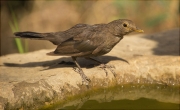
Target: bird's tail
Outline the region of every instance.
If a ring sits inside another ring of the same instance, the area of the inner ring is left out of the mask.
[[[47,33],[40,33],[25,31],[27,32],[15,32],[14,35],[21,38],[27,38],[41,40],[49,40],[47,36],[49,34]]]

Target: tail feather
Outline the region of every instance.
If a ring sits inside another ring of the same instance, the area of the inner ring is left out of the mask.
[[[31,32],[28,31],[24,32],[15,32],[14,35],[19,38],[27,38],[37,40],[48,40],[54,44],[55,45],[57,45],[61,43],[61,38],[59,41],[58,35],[59,37],[59,33],[43,33]]]
[[[43,41],[43,37],[44,39],[46,35],[41,33],[31,32],[30,32],[26,31],[28,32],[15,32],[14,35],[22,38],[29,38],[38,39],[42,39]]]

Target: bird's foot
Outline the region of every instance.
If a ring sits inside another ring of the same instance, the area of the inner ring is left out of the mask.
[[[73,68],[75,72],[79,73],[82,79],[82,84],[88,85],[91,81],[84,73],[81,69],[77,68]]]
[[[108,73],[106,69],[109,69],[113,74],[115,78],[116,76],[116,74],[113,69],[115,68],[115,67],[111,65],[102,64],[101,63],[99,67],[103,69],[105,72],[107,77]]]

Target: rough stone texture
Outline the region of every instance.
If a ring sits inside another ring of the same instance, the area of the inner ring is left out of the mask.
[[[109,70],[107,78],[105,72],[94,63],[85,59],[78,59],[78,61],[82,67],[85,73],[92,81],[88,90],[98,87],[109,87],[115,84],[163,84],[169,86],[179,86],[180,82],[180,68],[179,45],[179,29],[175,29],[164,32],[148,35],[144,34],[140,34],[125,36],[123,40],[109,53],[106,55],[98,57],[96,59],[110,65],[116,66],[114,70],[117,74],[116,80]],[[41,50],[39,51],[33,52],[25,54],[13,54],[0,57],[0,109],[36,109],[45,104],[52,103],[58,101],[64,100],[67,96],[71,96],[76,95],[83,92],[87,90],[86,86],[81,85],[81,79],[80,75],[73,70],[73,67],[76,67],[72,62],[71,58],[66,56],[47,56],[46,53],[54,50]],[[179,103],[179,99],[176,99],[175,103]],[[177,98],[180,95],[176,94]]]

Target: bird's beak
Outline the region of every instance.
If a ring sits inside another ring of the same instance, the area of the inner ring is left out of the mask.
[[[138,28],[137,27],[135,31],[138,32],[139,32],[143,33],[144,31]]]

